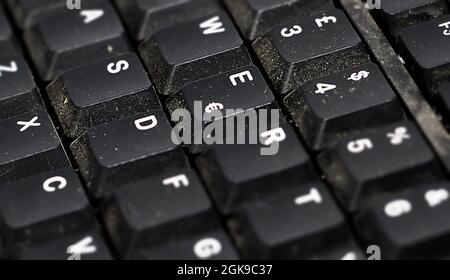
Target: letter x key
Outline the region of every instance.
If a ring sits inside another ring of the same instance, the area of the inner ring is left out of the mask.
[[[36,116],[29,121],[19,121],[18,120],[17,125],[22,126],[20,130],[20,132],[23,132],[27,130],[28,128],[33,127],[37,127],[41,126],[41,123],[36,122],[38,119],[38,117]]]

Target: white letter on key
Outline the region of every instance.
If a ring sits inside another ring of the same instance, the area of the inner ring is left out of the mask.
[[[233,86],[237,86],[238,85],[237,81],[238,77],[241,83],[245,83],[246,80],[244,79],[247,77],[249,81],[253,81],[254,78],[253,77],[250,71],[243,71],[245,72],[238,73],[230,76],[230,81],[232,82]]]
[[[220,20],[219,16],[215,16],[200,24],[200,28],[205,30],[203,30],[203,32],[204,35],[208,35],[225,32],[227,30],[223,27],[223,23]]]
[[[301,196],[295,199],[295,204],[300,206],[306,204],[313,202],[317,204],[319,204],[322,202],[322,198],[319,192],[316,188],[312,188],[309,194],[307,195]]]
[[[142,131],[149,130],[157,126],[157,122],[158,124],[156,117],[153,115],[139,119],[134,122],[137,129]],[[145,125],[143,124],[147,122],[150,122],[150,124]]]
[[[55,176],[46,180],[43,184],[43,189],[47,192],[51,193],[56,191],[57,189],[59,190],[64,189],[67,185],[67,180],[63,177],[59,176]],[[55,183],[59,184],[58,185],[57,187],[53,187],[50,185]]]
[[[180,175],[168,178],[163,180],[163,185],[165,186],[172,185],[177,189],[181,187],[181,186],[188,187],[189,185],[189,181],[186,175],[182,174]]]

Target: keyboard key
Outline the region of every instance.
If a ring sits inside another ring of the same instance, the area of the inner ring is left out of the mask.
[[[1,5],[0,6],[0,57],[3,57],[8,56],[12,53],[16,53],[16,50],[18,46],[16,38],[13,36],[13,32],[11,28],[11,26],[5,13]]]
[[[280,190],[275,186],[281,186],[285,188],[292,188],[306,181],[315,179],[315,171],[307,154],[290,125],[284,121],[280,121],[279,125],[261,133],[261,141],[257,144],[230,144],[209,146],[196,160],[197,165],[208,188],[221,212],[226,215],[231,213],[243,203],[251,200],[258,199],[262,196],[271,194]],[[271,151],[267,150],[271,145],[273,149]]]
[[[410,26],[426,22],[434,19],[446,14],[448,12],[446,0],[391,0],[387,1],[381,1],[381,9],[374,9],[373,12],[380,25],[387,30],[389,35],[396,39],[400,31]]]
[[[386,80],[376,64],[370,63],[353,68],[305,83],[299,89],[285,98],[284,102],[309,147],[314,150],[320,150],[336,143],[340,138],[352,133],[358,132],[362,129],[377,127],[395,122],[403,119],[403,113],[395,93]]]
[[[236,113],[226,112],[232,110],[236,111],[238,110],[245,111],[253,109],[276,106],[275,98],[257,67],[253,66],[243,67],[232,71],[191,83],[187,85],[178,93],[168,99],[167,104],[168,109],[172,112],[178,109],[182,108],[187,110],[196,117],[195,113],[196,106],[200,106],[201,118],[196,120],[200,122],[209,123],[208,119],[219,119],[214,116],[219,111],[224,118],[235,115]]]
[[[108,1],[84,2],[82,10],[70,10],[66,9],[54,16],[46,19],[38,23],[31,28],[25,31],[24,38],[33,60],[42,79],[49,82],[62,73],[73,68],[91,63],[95,61],[114,57],[129,51],[129,47],[124,28],[122,26],[119,18],[114,9]]]
[[[418,81],[423,84],[434,94],[437,89],[437,85],[443,80],[448,79],[447,73],[450,71],[450,54],[448,50],[450,47],[450,16],[446,16],[435,20],[408,28],[400,33],[400,38],[402,46],[400,53],[408,65],[410,70]]]
[[[430,184],[443,177],[440,166],[433,153],[415,126],[407,121],[370,131],[364,132],[358,135],[341,141],[332,149],[325,152],[319,156],[319,162],[327,179],[331,182],[339,198],[346,209],[351,212],[362,210],[385,195],[424,183]]]
[[[47,91],[66,135],[71,138],[75,138],[85,132],[87,128],[131,116],[151,109],[160,107],[156,94],[153,90],[151,83],[138,57],[134,54],[128,54],[75,69],[63,74],[47,87]]]
[[[347,69],[369,61],[364,45],[343,12],[338,10],[332,10],[314,17],[303,18],[277,26],[253,43],[257,55],[270,78],[275,88],[279,94],[286,94],[295,89],[301,84],[309,80]]]
[[[344,216],[340,211],[326,187],[321,183],[300,184],[294,188],[277,192],[267,198],[258,200],[244,205],[231,222],[232,230],[245,257],[251,259],[291,259],[312,257],[319,252],[326,252],[338,245],[347,243],[351,240]],[[281,183],[277,185],[284,187]]]
[[[89,230],[78,233],[71,234],[36,246],[24,248],[18,257],[19,260],[111,260],[112,258],[111,254],[103,238],[100,234],[98,230]]]
[[[30,246],[38,246],[68,233],[90,227],[95,223],[95,217],[90,205],[76,174],[70,168],[65,168],[38,175],[0,187],[0,231],[4,248],[14,256],[22,248]]]
[[[9,23],[3,10],[1,6],[0,7],[0,41],[8,41],[12,40],[12,31]]]
[[[68,166],[68,161],[64,150],[53,125],[47,114],[41,111],[23,114],[16,117],[0,121],[0,129],[1,133],[0,142],[0,185],[9,182],[41,173],[50,170]]]
[[[44,19],[55,15],[65,9],[67,9],[67,1],[61,0],[6,0],[6,4],[7,3],[18,26],[23,30],[29,28],[38,22],[42,21]]]
[[[132,36],[136,41],[140,41],[149,37],[158,31],[178,24],[182,24],[202,17],[220,10],[216,0],[138,0],[134,1],[124,0],[116,0],[116,3],[123,16]]]
[[[450,185],[447,182],[434,184],[427,183],[424,187],[416,188],[404,193],[391,196],[378,203],[363,213],[357,216],[356,221],[356,225],[357,229],[367,243],[380,245],[383,259],[441,259],[448,256],[449,247],[448,242],[450,235],[450,225],[447,214],[450,209]]]
[[[172,129],[162,110],[158,109],[142,114],[88,129],[86,133],[72,144],[71,148],[80,168],[81,173],[85,179],[88,189],[94,197],[99,199],[107,196],[121,185],[136,180],[178,167],[184,167],[187,163],[180,145],[172,143],[171,134]]]
[[[317,0],[315,1],[301,0],[234,0],[225,0],[225,3],[233,16],[233,17],[240,29],[246,39],[252,41],[267,31],[275,25],[296,19],[300,16],[308,15],[318,10],[327,10],[333,7],[332,1],[326,0]]]
[[[251,65],[251,60],[243,42],[231,21],[225,13],[217,13],[201,19],[174,26],[158,32],[143,43],[140,47],[141,56],[144,60],[147,67],[155,83],[159,93],[165,95],[171,95],[175,93],[188,83],[232,70],[242,66]]]
[[[4,41],[0,41],[0,58],[13,56],[17,54],[17,43],[14,41],[6,40]]]
[[[42,101],[30,70],[28,67],[27,63],[21,55],[14,51],[0,54],[0,119],[6,119],[27,112],[43,108]]]
[[[153,247],[143,251],[136,259],[157,260],[238,260],[238,254],[235,250],[233,245],[226,234],[222,229],[217,229],[194,235],[190,235],[183,239],[175,240],[170,243]]]
[[[168,98],[166,102],[167,107],[172,116],[179,116],[180,109],[187,111],[182,112],[183,117],[177,118],[172,117],[177,129],[183,131],[183,141],[189,153],[197,154],[203,151],[207,145],[206,140],[214,140],[221,143],[232,137],[250,129],[249,119],[257,119],[258,125],[270,122],[271,114],[270,109],[277,109],[278,105],[272,92],[257,67],[253,66],[248,66],[191,83],[182,88],[178,93]],[[216,132],[218,128],[222,129],[223,133]]]
[[[164,244],[169,244],[190,235],[214,228],[217,224],[216,218],[207,195],[195,173],[189,170],[183,169],[175,171],[161,173],[157,176],[149,178],[123,187],[118,190],[102,204],[102,212],[113,241],[120,255],[125,258],[135,258],[146,249]]]

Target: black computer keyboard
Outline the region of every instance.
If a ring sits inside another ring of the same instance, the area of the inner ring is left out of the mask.
[[[383,0],[364,3],[360,0],[86,0],[5,0],[0,7],[0,251],[1,259],[157,259],[235,260],[240,259],[442,259],[450,257],[450,133],[450,2],[446,0]],[[176,141],[173,127],[183,127],[186,134],[193,129],[175,115],[182,109],[194,115],[187,123],[198,123],[204,136],[201,142]],[[260,141],[233,142],[237,136],[219,135],[219,128],[232,126],[240,116],[256,116],[257,128],[246,118],[243,127],[231,127],[231,133],[256,132]],[[194,113],[201,100],[200,116],[221,112],[223,116],[204,120]],[[265,154],[261,152],[271,144],[277,144],[276,152]],[[206,142],[212,138],[226,140],[223,144]],[[225,109],[243,109],[231,113]]]

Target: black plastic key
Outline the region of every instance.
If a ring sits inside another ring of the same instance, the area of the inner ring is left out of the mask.
[[[1,4],[0,6],[0,57],[8,56],[12,53],[16,53],[16,50],[18,46],[16,38],[13,36],[13,32],[10,25],[5,13],[3,10]]]
[[[26,29],[41,21],[46,18],[53,16],[58,13],[62,10],[67,9],[67,1],[63,0],[5,0],[11,11],[18,26],[22,29]]]
[[[284,188],[293,188],[299,184],[315,178],[315,173],[309,158],[290,125],[283,120],[278,125],[257,135],[261,137],[258,144],[236,144],[214,145],[207,148],[197,159],[196,163],[207,185],[221,212],[225,214],[230,214],[239,207],[242,203],[279,191],[278,185]],[[276,149],[263,151],[271,146]]]
[[[72,144],[71,148],[78,163],[89,190],[95,198],[102,198],[108,195],[121,185],[130,181],[144,178],[148,176],[158,174],[163,171],[186,165],[186,160],[180,146],[173,142],[171,135],[172,129],[162,110],[158,109],[149,112],[88,129],[86,133]]]
[[[439,259],[448,258],[450,235],[450,224],[448,220],[448,213],[450,210],[450,184],[446,182],[444,183],[432,184],[426,183],[426,186],[413,189],[405,193],[392,196],[378,203],[366,211],[356,217],[356,228],[366,242],[380,246],[382,259]]]
[[[231,21],[225,13],[217,13],[203,18],[178,25],[159,31],[143,43],[140,47],[140,52],[160,94],[167,95],[171,95],[175,93],[188,83],[197,80],[209,77],[241,67],[251,64],[250,58],[242,40]]]
[[[205,232],[201,234],[195,234],[179,240],[175,240],[171,243],[153,247],[143,251],[138,258],[152,260],[231,260],[238,260],[238,254],[226,233],[218,227],[219,229]]]
[[[67,168],[53,171],[35,176],[0,187],[0,230],[3,245],[9,255],[13,256],[28,246],[37,246],[74,231],[89,228],[95,223],[95,217],[86,196],[75,172]]]
[[[196,109],[201,115],[197,121],[208,123],[218,111],[224,118],[235,115],[231,110],[235,111],[239,110],[246,111],[250,109],[254,109],[275,106],[276,100],[258,68],[254,66],[243,67],[232,71],[191,83],[187,85],[178,93],[168,99],[167,104],[168,109],[172,112],[178,109],[183,108],[194,114]]]
[[[42,79],[46,81],[50,81],[63,72],[79,66],[85,65],[96,61],[114,57],[129,51],[128,41],[126,37],[125,31],[114,9],[108,1],[96,1],[92,2],[84,2],[82,10],[71,10],[65,9],[56,15],[45,19],[25,31],[24,38],[33,60]]]
[[[6,119],[23,113],[41,108],[43,108],[42,101],[30,70],[28,67],[27,63],[21,55],[14,51],[9,52],[5,50],[6,52],[0,54],[0,119]]]
[[[134,53],[121,56],[81,67],[65,73],[48,86],[47,91],[66,135],[71,138],[75,138],[83,133],[87,128],[101,124],[124,118],[156,108],[160,107],[156,94],[153,90],[151,83],[138,57]]]
[[[0,142],[0,185],[14,180],[31,176],[39,173],[58,168],[68,166],[68,161],[55,129],[47,113],[40,111],[23,114],[16,117],[0,121],[0,129],[1,133]]]
[[[187,169],[163,173],[157,176],[127,185],[117,191],[102,204],[102,212],[114,243],[121,256],[125,258],[136,258],[146,249],[175,241],[191,235],[216,227],[216,218],[207,195],[195,173]]]
[[[233,16],[233,17],[240,29],[246,39],[252,41],[267,31],[275,25],[280,24],[299,17],[311,14],[319,10],[327,10],[333,7],[332,2],[328,0],[314,0],[316,1],[301,0],[225,0],[225,3]]]
[[[363,133],[343,140],[331,150],[325,152],[319,156],[319,162],[327,178],[333,186],[339,199],[348,211],[357,211],[368,207],[375,201],[390,193],[397,192],[422,183],[431,183],[441,179],[443,175],[437,160],[420,133],[412,123],[403,122]]]
[[[158,31],[162,30],[171,26],[188,22],[220,10],[216,0],[132,0],[115,0],[116,3],[124,18],[129,30],[136,41],[140,41],[149,37]]]
[[[253,43],[253,47],[276,89],[279,94],[286,94],[295,89],[301,84],[309,80],[335,72],[344,70],[369,61],[364,45],[343,12],[338,10],[332,10],[312,17],[305,17],[277,26]]]
[[[3,41],[11,41],[12,39],[12,31],[8,21],[4,12],[1,6],[0,7],[0,42]]]
[[[70,234],[54,240],[51,240],[43,244],[24,248],[17,258],[20,260],[111,260],[112,256],[107,245],[98,230],[95,229],[91,230],[87,230],[77,233]]]
[[[245,257],[252,259],[281,259],[310,258],[317,254],[331,251],[332,248],[350,244],[351,236],[344,217],[326,187],[321,183],[302,184],[290,190],[282,190],[267,198],[246,204],[240,209],[230,223],[236,239]],[[285,187],[280,181],[279,186]]]
[[[395,93],[376,64],[370,63],[353,68],[305,83],[296,91],[285,98],[284,102],[307,143],[312,150],[319,150],[329,147],[346,135],[365,129],[392,123],[403,119],[403,113]]]
[[[251,128],[251,124],[247,120],[253,119],[258,121],[258,125],[266,123],[270,121],[272,111],[270,109],[276,110],[278,105],[272,92],[257,67],[253,66],[248,66],[185,85],[180,92],[169,98],[166,102],[167,107],[171,113],[173,120],[176,124],[176,131],[183,135],[183,142],[187,148],[188,152],[196,154],[204,150],[206,141],[198,141],[203,139],[225,142],[227,138],[233,137]],[[216,129],[222,129],[223,133],[218,133]]]
[[[17,54],[18,46],[15,40],[3,40],[5,41],[0,41],[0,57],[4,57],[13,56]]]
[[[448,79],[448,72],[450,72],[450,42],[450,16],[446,16],[435,20],[408,28],[400,33],[401,48],[400,53],[408,65],[410,70],[418,81],[422,83],[428,89],[434,94],[439,83],[443,80]]]
[[[426,22],[446,14],[448,11],[446,0],[389,0],[387,1],[380,1],[380,9],[373,9],[374,14],[380,24],[388,33],[394,39],[396,39],[400,31],[410,26]]]

